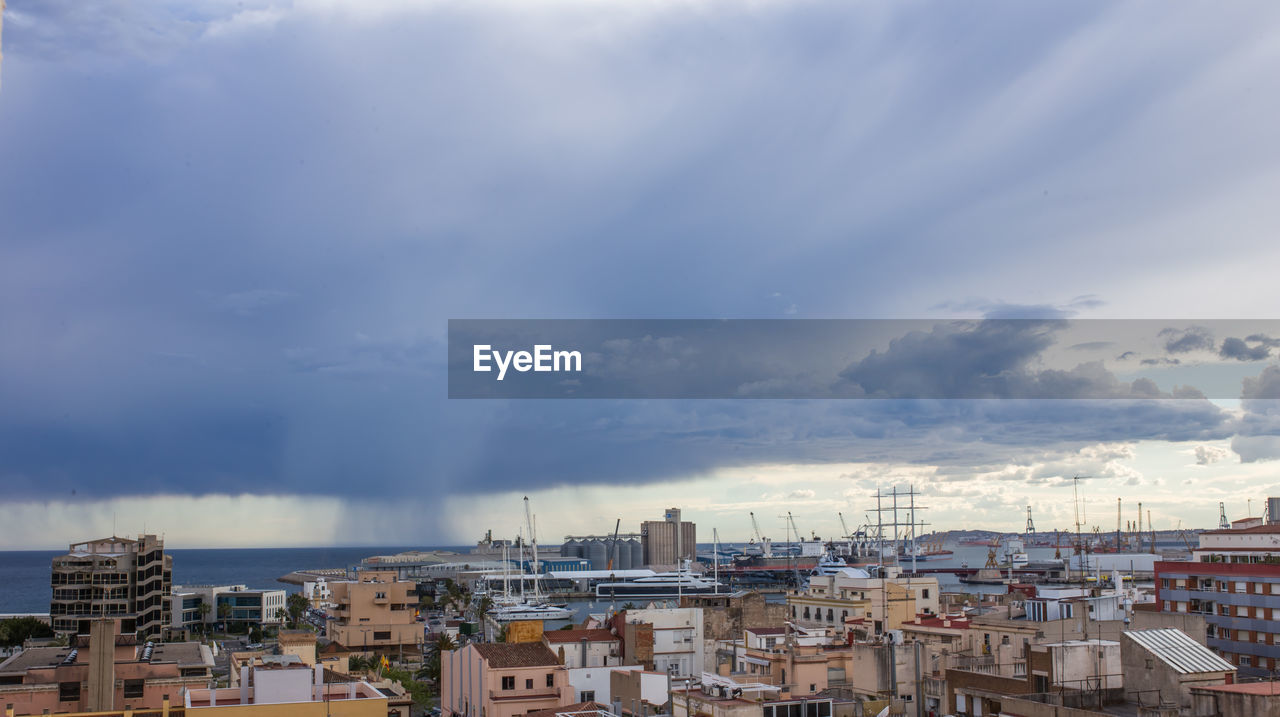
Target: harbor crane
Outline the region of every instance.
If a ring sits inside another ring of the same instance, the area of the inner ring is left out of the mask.
[[[753,511],[749,513],[757,542],[759,543],[762,553],[762,557],[768,558],[772,556],[771,544],[769,539],[765,538],[761,532],[757,521]]]
[[[610,545],[610,551],[609,558],[607,562],[607,570],[612,572],[613,568],[614,558],[617,554],[618,549],[617,546],[618,537],[620,529],[620,518],[618,518],[615,527],[615,531],[612,537]]]

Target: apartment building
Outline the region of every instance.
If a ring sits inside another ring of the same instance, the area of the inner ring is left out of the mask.
[[[1243,676],[1265,676],[1280,668],[1280,524],[1255,522],[1248,527],[1204,532],[1200,537],[1200,545],[1189,562],[1160,561],[1155,564],[1157,605],[1162,612],[1202,615],[1206,624],[1203,642],[1237,668]]]
[[[610,624],[612,631],[622,639],[623,664],[643,666],[647,669],[685,677],[703,672],[706,647],[703,637],[703,609],[691,608],[657,608],[622,611],[615,615]]]
[[[66,554],[53,558],[51,577],[52,596],[50,607],[52,627],[57,634],[68,636],[87,633],[89,623],[96,618],[122,618],[124,629],[135,632],[139,639],[160,637],[171,622],[169,596],[171,592],[172,557],[165,554],[163,540],[154,535],[141,535],[136,539],[114,537],[72,544]]]
[[[185,688],[205,685],[212,675],[214,660],[209,648],[199,643],[139,643],[132,631],[120,634],[121,619],[103,618],[89,621],[88,634],[73,636],[69,646],[30,648],[0,663],[0,703],[12,708],[12,715],[35,715],[72,712],[109,712],[115,710],[153,710],[178,697]]]
[[[574,703],[575,693],[569,683],[568,672],[560,663],[556,654],[542,642],[522,643],[472,643],[460,649],[442,653],[440,690],[442,717],[521,717],[533,711],[563,707]]]
[[[356,580],[341,582],[330,581],[331,600],[337,606],[329,611],[330,620],[327,627],[329,638],[348,650],[369,653],[405,649],[417,649],[424,642],[424,626],[416,620],[418,603],[415,583],[398,579],[396,571],[360,571]]]
[[[790,620],[806,627],[831,627],[842,631],[854,629],[863,637],[880,635],[889,630],[899,629],[902,623],[912,620],[918,614],[937,614],[939,610],[939,587],[936,577],[903,577],[893,568],[887,577],[869,577],[864,571],[851,569],[832,576],[814,576],[806,589],[793,591],[786,597]]]
[[[547,631],[542,634],[541,639],[557,656],[565,667],[571,669],[591,667],[617,666],[622,664],[622,640],[608,629],[571,629]]]

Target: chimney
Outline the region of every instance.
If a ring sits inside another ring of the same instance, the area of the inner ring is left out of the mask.
[[[90,712],[114,711],[115,683],[115,649],[116,625],[114,619],[93,619],[90,624],[88,689],[84,710]]]

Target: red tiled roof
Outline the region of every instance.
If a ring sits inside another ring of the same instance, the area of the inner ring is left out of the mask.
[[[584,639],[590,642],[599,642],[616,641],[621,639],[606,629],[571,629],[567,630],[556,630],[544,632],[544,638],[549,642],[557,643],[570,642],[577,643]]]
[[[510,668],[550,666],[559,666],[559,661],[556,655],[542,642],[530,643],[476,643],[472,645],[491,668],[505,669]]]

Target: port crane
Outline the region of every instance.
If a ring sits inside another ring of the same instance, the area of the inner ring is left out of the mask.
[[[756,540],[760,546],[762,557],[768,558],[772,556],[771,544],[769,540],[762,535],[757,521],[754,512],[749,512]]]
[[[618,537],[620,529],[620,518],[618,518],[615,527],[615,531],[612,537],[610,545],[610,551],[609,558],[607,562],[607,570],[612,572],[613,568],[614,558],[617,554],[618,549],[617,546]]]

